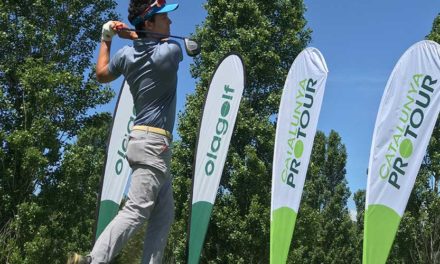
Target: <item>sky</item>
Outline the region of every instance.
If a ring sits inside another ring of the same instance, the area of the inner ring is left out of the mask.
[[[347,172],[346,177],[352,194],[360,189],[366,189],[367,172],[372,135],[379,105],[388,78],[401,55],[413,44],[425,38],[431,30],[434,19],[440,12],[440,0],[420,0],[416,1],[402,0],[304,0],[307,10],[305,14],[307,25],[313,32],[310,47],[319,48],[326,60],[329,73],[318,125],[318,129],[327,135],[332,130],[338,132],[347,150]],[[168,3],[179,3],[179,8],[168,15],[172,21],[171,30],[173,35],[187,36],[194,32],[197,25],[201,25],[206,15],[203,5],[206,0],[169,0]],[[186,55],[180,65],[177,101],[177,111],[184,111],[186,95],[193,93],[196,81],[192,79],[189,70],[192,59]],[[116,10],[120,15],[124,23],[129,24],[127,17],[128,0],[117,0],[118,5]],[[115,37],[112,46],[112,54],[125,45],[130,45],[130,41],[119,39]],[[123,79],[119,78],[110,85],[118,95]],[[113,112],[116,98],[99,110]],[[354,201],[350,199],[348,205],[350,209],[354,208]]]

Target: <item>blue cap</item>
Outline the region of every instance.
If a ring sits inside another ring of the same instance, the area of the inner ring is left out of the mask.
[[[141,15],[137,17],[132,21],[130,23],[134,26],[144,22],[144,21],[148,19],[155,14],[166,13],[176,10],[178,8],[179,4],[166,4],[162,6],[161,7],[155,6],[152,8],[142,17],[142,15]]]
[[[149,16],[152,16],[154,14],[163,13],[167,13],[176,10],[178,8],[179,4],[167,4],[162,7],[154,7],[153,10],[158,10],[154,12]]]

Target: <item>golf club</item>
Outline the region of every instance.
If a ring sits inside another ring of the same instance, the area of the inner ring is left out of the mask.
[[[184,44],[186,52],[188,56],[193,57],[199,54],[201,50],[199,44],[195,41],[186,37],[177,36],[173,35],[168,35],[149,31],[145,30],[139,30],[127,28],[120,28],[119,31],[132,31],[137,32],[146,33],[150,35],[154,35],[160,37],[167,38],[169,37],[184,40]]]

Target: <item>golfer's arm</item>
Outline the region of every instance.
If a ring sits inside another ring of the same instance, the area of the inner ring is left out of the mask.
[[[101,41],[96,68],[96,74],[98,82],[102,83],[106,83],[112,81],[116,79],[116,77],[111,74],[108,69],[110,59],[110,55],[111,41]]]

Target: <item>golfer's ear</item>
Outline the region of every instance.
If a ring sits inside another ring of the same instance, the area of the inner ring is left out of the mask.
[[[145,29],[149,31],[153,30],[154,26],[154,22],[147,20],[146,20],[144,25]]]

